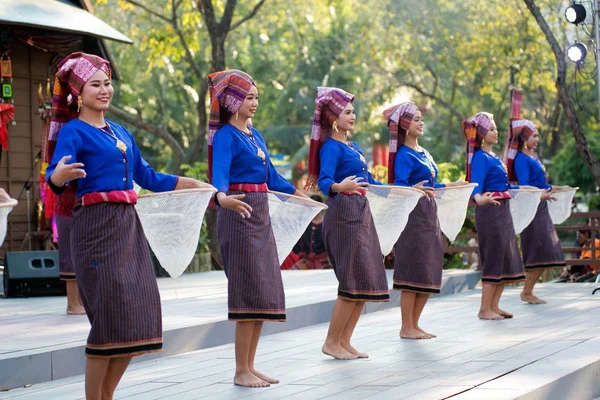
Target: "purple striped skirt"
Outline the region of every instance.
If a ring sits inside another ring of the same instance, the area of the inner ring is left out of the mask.
[[[57,215],[55,217],[58,234],[58,249],[59,265],[60,279],[66,281],[76,281],[74,266],[71,257],[70,234],[71,234],[72,218],[68,218]]]
[[[93,358],[109,358],[139,355],[162,350],[162,323],[160,298],[158,288],[151,261],[149,248],[134,206],[130,204],[116,203],[102,203],[88,206],[77,205],[73,211],[73,223],[71,233],[71,253],[82,301],[91,325],[86,348],[86,356]]]
[[[530,225],[524,229],[520,236],[521,238],[521,246],[525,270],[534,269],[563,267],[566,265],[564,255],[561,248],[560,242],[549,213],[547,201],[541,201],[538,207],[536,215]]]
[[[409,217],[406,227],[395,246],[394,275],[394,289],[427,294],[439,294],[441,285],[443,261],[443,240],[437,214],[437,205],[435,201],[424,195],[419,201]]]
[[[217,219],[217,230],[220,252],[228,282],[228,319],[235,321],[277,321],[282,322],[286,321],[285,304],[285,296],[275,240],[271,225],[267,193],[253,192],[246,193],[232,190],[227,194],[246,194],[242,201],[249,204],[253,210],[250,218],[243,218],[237,213],[231,210],[223,208],[219,209]]]
[[[328,208],[324,215],[323,226],[323,235],[325,247],[339,283],[338,292],[338,297],[352,301],[389,302],[389,292],[387,278],[378,237],[370,210],[367,198],[360,195],[347,195],[339,194],[328,198],[326,203]]]
[[[509,206],[509,200],[499,200],[500,206],[491,205],[477,206],[475,210],[475,222],[479,246],[479,253],[483,267],[482,272],[482,282],[487,283],[500,284],[523,281],[525,279],[523,262],[519,251]]]

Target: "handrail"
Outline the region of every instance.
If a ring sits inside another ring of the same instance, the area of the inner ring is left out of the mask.
[[[595,239],[600,232],[600,211],[591,211],[587,212],[573,212],[569,218],[561,225],[555,227],[557,231],[562,232],[590,231],[592,239]],[[584,250],[591,250],[591,259],[572,258],[566,257],[566,261],[567,265],[585,265],[600,266],[600,258],[596,258],[596,253],[599,249],[596,245],[596,241],[592,240],[589,246],[585,247],[581,246],[574,246],[571,244],[560,245],[564,253],[580,252]],[[449,245],[445,244],[444,253],[474,252],[478,252],[478,246],[465,246]],[[465,239],[475,236],[471,233],[459,234],[459,238]],[[579,224],[573,222],[578,219],[587,219],[587,223]]]

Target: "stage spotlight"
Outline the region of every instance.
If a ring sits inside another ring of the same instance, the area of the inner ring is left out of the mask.
[[[580,4],[573,3],[572,5],[568,7],[565,11],[565,17],[568,22],[572,23],[577,25],[586,20],[586,10],[584,6]]]
[[[567,56],[569,60],[579,65],[585,60],[587,53],[587,47],[582,43],[576,42],[569,47],[567,51]]]

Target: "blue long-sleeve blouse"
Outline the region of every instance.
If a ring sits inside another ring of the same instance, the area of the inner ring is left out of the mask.
[[[157,172],[143,159],[132,135],[127,129],[120,125],[110,121],[106,121],[113,134],[128,147],[124,153],[116,147],[116,139],[109,132],[95,127],[78,119],[73,119],[61,128],[55,150],[50,164],[46,170],[46,180],[49,181],[59,161],[65,156],[72,156],[67,164],[79,162],[84,164],[83,168],[86,172],[86,177],[77,179],[77,196],[81,197],[86,193],[133,189],[133,180],[143,188],[158,192],[174,190],[178,180],[177,176]],[[61,188],[56,188],[57,193],[61,192]]]
[[[347,144],[328,137],[323,144],[320,151],[320,173],[318,181],[318,185],[321,191],[327,195],[331,195],[330,191],[331,187],[334,183],[339,183],[349,176],[354,176],[363,178],[365,182],[375,185],[383,184],[373,178],[367,167],[366,160],[364,154],[357,145],[351,142]]]
[[[520,185],[527,185],[534,186],[540,189],[550,189],[553,187],[547,183],[545,172],[543,166],[540,161],[528,155],[521,152],[518,152],[514,160],[514,167],[517,180]]]
[[[447,186],[441,183],[436,183],[439,171],[437,166],[429,152],[425,148],[421,153],[407,146],[402,145],[396,154],[394,171],[395,173],[394,185],[399,186],[412,186],[423,181],[427,181],[424,185],[429,187],[440,188]]]
[[[474,188],[473,195],[488,192],[503,192],[512,189],[518,189],[518,186],[512,185],[508,182],[506,169],[500,158],[496,155],[488,153],[478,148],[473,155],[471,169],[471,182],[479,184]]]
[[[229,185],[245,183],[259,184],[266,183],[269,189],[290,194],[296,193],[295,187],[279,174],[271,162],[264,139],[258,130],[251,128],[252,136],[247,135],[230,124],[225,124],[215,135],[213,143],[213,151],[212,184],[221,192],[227,192]],[[257,145],[265,153],[265,160],[258,156]]]

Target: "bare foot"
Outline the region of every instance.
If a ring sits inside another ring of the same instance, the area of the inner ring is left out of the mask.
[[[84,308],[82,307],[84,306],[76,306],[74,307],[67,307],[66,314],[71,315],[85,315],[86,313]]]
[[[417,330],[425,334],[430,338],[435,338],[438,337],[434,334],[429,333],[425,331],[418,326],[416,326],[416,330]]]
[[[399,334],[401,338],[406,339],[429,339],[432,338],[425,333],[420,331],[414,328],[409,329],[407,328],[402,328]]]
[[[539,298],[532,293],[530,294],[521,293],[520,297],[522,301],[526,302],[530,304],[547,304],[547,302]]]
[[[336,359],[345,360],[355,359],[358,358],[356,355],[349,352],[343,347],[340,345],[332,345],[325,343],[322,348],[323,353],[332,357]]]
[[[348,351],[350,353],[356,356],[358,357],[356,358],[369,358],[369,355],[365,353],[361,352],[357,350],[349,343],[341,343],[342,347]]]
[[[490,311],[479,311],[478,316],[480,319],[485,320],[501,320],[505,317],[493,311],[489,310]]]
[[[271,384],[277,384],[281,381],[277,380],[279,379],[271,378],[257,371],[253,368],[250,369],[253,375],[254,375],[260,379]]]
[[[248,371],[246,372],[236,373],[233,380],[235,385],[247,387],[267,387],[271,385],[264,381]]]
[[[494,312],[502,316],[506,319],[510,319],[513,318],[513,314],[510,313],[498,308],[494,309],[491,310]]]

